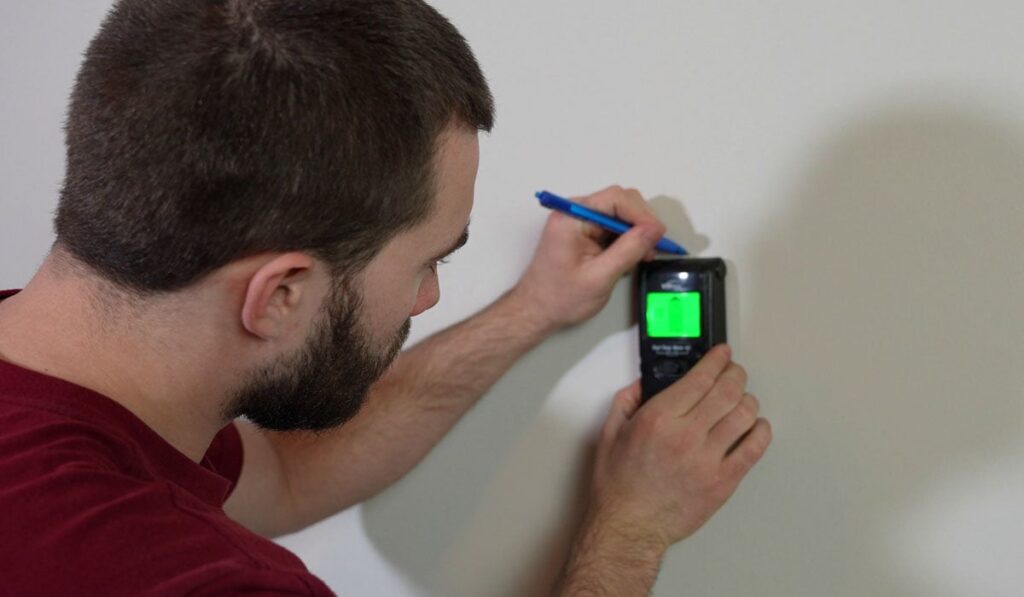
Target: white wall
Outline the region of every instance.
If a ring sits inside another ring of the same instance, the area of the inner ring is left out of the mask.
[[[467,316],[512,284],[530,256],[545,215],[530,197],[540,188],[576,195],[616,182],[640,187],[684,244],[731,260],[738,306],[730,315],[732,340],[776,433],[770,453],[713,521],[667,556],[655,596],[1012,596],[1024,592],[1024,433],[1024,316],[1024,78],[1018,2],[645,2],[440,0],[435,4],[459,26],[478,54],[498,98],[499,127],[485,140],[471,242],[443,271],[443,303],[414,323],[418,338]],[[636,347],[625,281],[605,311],[591,323],[555,337],[521,362],[411,475],[373,501],[284,541],[339,593],[349,595],[509,596],[526,594],[559,565],[569,524],[580,507],[580,473],[588,442],[615,390],[636,376]],[[62,170],[60,124],[73,70],[108,3],[100,0],[64,0],[41,3],[3,2],[0,14],[0,287],[25,283],[51,242],[49,220]]]

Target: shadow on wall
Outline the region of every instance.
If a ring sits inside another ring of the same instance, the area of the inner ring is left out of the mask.
[[[777,434],[771,452],[721,512],[700,532],[668,553],[654,595],[729,596],[936,597],[962,595],[942,586],[943,567],[957,562],[936,562],[931,581],[907,570],[907,561],[928,559],[930,552],[902,519],[929,498],[938,481],[961,478],[981,461],[1003,456],[1018,438],[1024,421],[1019,339],[1024,337],[1024,269],[1019,262],[1024,248],[1024,138],[1010,123],[958,109],[911,105],[882,109],[853,122],[815,149],[805,174],[778,201],[791,206],[766,224],[750,255],[738,256],[746,309],[740,326],[731,310],[731,335]],[[366,532],[382,554],[428,594],[497,596],[537,594],[556,572],[580,510],[587,462],[586,428],[540,413],[547,397],[578,361],[592,367],[594,346],[631,332],[631,286],[624,280],[597,319],[552,338],[518,364],[419,468],[362,510]],[[596,402],[572,402],[574,418],[598,417]],[[669,230],[697,251],[706,244],[688,228]],[[662,200],[657,211],[672,222],[686,216]],[[577,374],[605,379],[608,372],[597,368]]]
[[[752,385],[776,431],[770,454],[709,526],[671,552],[654,595],[729,596],[937,597],[965,594],[949,589],[943,573],[962,562],[934,561],[934,552],[903,523],[943,480],[969,478],[969,470],[1012,452],[1024,424],[1024,376],[1020,343],[1024,333],[1024,137],[1014,123],[950,108],[910,105],[881,110],[852,123],[815,150],[806,176],[785,196],[792,209],[767,225],[748,266],[743,362],[751,372]],[[929,561],[931,578],[908,569],[908,561]],[[962,549],[986,554],[993,547],[979,543]],[[990,554],[1015,567],[1013,554]],[[958,541],[981,541],[969,532]],[[1020,588],[1002,587],[1003,595]]]
[[[422,464],[389,490],[363,506],[364,529],[379,551],[417,586],[431,594],[477,594],[475,589],[452,588],[481,582],[477,575],[470,581],[451,578],[451,560],[489,560],[507,558],[497,564],[505,578],[494,580],[492,595],[521,594],[540,586],[546,591],[561,566],[584,503],[591,447],[578,430],[537,427],[537,416],[552,391],[574,366],[604,340],[634,326],[631,278],[622,279],[604,309],[593,320],[552,337],[521,360],[459,424]],[[651,202],[658,215],[677,224],[669,232],[694,251],[707,246],[707,239],[696,234],[680,204],[664,196]],[[509,533],[537,528],[541,510],[553,515],[559,523],[540,537],[509,537]],[[616,388],[609,387],[601,408],[605,411]],[[519,450],[525,441],[531,443],[527,463]],[[466,553],[466,543],[480,551]],[[524,563],[524,545],[530,550]]]
[[[420,465],[393,487],[363,506],[363,516],[366,533],[381,553],[420,588],[435,590],[446,581],[438,575],[444,567],[444,560],[480,506],[482,497],[507,455],[531,426],[544,402],[563,374],[574,366],[579,358],[605,337],[621,329],[626,295],[622,292],[594,321],[552,338],[524,357],[457,426]]]

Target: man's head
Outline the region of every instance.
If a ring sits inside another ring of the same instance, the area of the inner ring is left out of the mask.
[[[414,0],[122,0],[115,6],[88,51],[73,94],[67,126],[67,174],[55,222],[58,247],[133,301],[191,293],[212,279],[227,280],[222,293],[194,293],[200,297],[219,296],[238,316],[237,337],[232,340],[247,371],[224,410],[228,415],[245,414],[269,428],[323,428],[354,415],[368,385],[383,372],[407,334],[409,318],[436,303],[438,292],[433,260],[459,240],[467,226],[478,156],[476,130],[491,130],[494,109],[487,85],[466,43],[450,23],[424,3]]]
[[[395,236],[360,272],[349,276],[318,275],[318,267],[306,254],[286,253],[246,267],[245,262],[226,269],[240,269],[248,283],[246,301],[241,310],[242,325],[253,337],[272,340],[261,344],[272,354],[277,339],[288,345],[288,326],[297,322],[312,322],[304,345],[270,357],[270,363],[258,357],[256,366],[226,405],[225,414],[229,419],[243,414],[262,427],[273,429],[325,429],[341,423],[357,414],[370,385],[382,375],[408,337],[411,317],[430,308],[440,299],[436,263],[466,242],[479,154],[476,135],[462,129],[443,134],[437,158],[437,206],[425,222]],[[304,313],[303,297],[310,294],[325,306],[318,312]]]

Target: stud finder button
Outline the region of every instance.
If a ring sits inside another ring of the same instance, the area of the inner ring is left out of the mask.
[[[660,360],[654,364],[654,373],[656,377],[661,378],[676,377],[682,374],[683,370],[683,366],[680,362],[673,360]]]

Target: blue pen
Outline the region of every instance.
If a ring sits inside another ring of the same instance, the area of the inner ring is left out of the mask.
[[[633,227],[633,225],[608,215],[590,209],[584,206],[546,191],[541,191],[536,193],[541,205],[547,208],[555,210],[576,218],[599,226],[604,229],[617,234],[623,234]],[[664,237],[658,241],[656,247],[659,251],[681,255],[688,255],[687,251],[680,245],[666,237]]]

